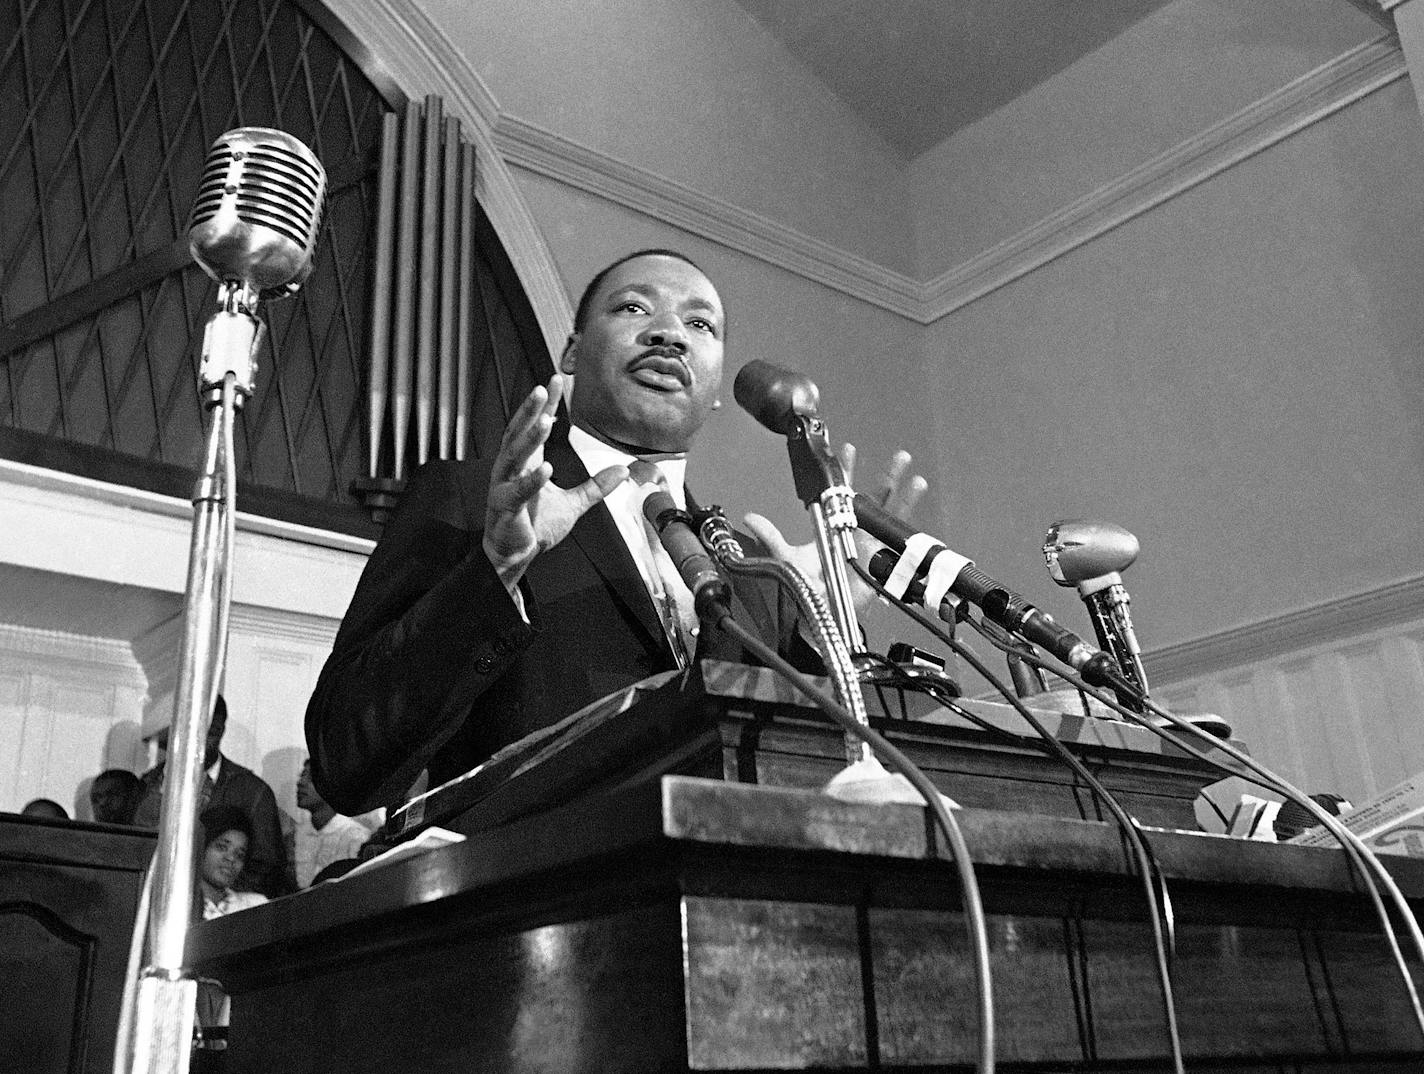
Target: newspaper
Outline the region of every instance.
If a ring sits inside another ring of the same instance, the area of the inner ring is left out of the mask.
[[[1391,788],[1375,798],[1340,815],[1339,821],[1376,853],[1424,858],[1424,773],[1420,773]],[[1337,846],[1338,842],[1325,826],[1315,826],[1289,840],[1292,844],[1310,846]]]

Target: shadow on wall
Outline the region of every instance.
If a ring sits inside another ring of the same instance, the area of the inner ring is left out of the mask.
[[[148,748],[142,737],[141,723],[133,720],[124,720],[113,724],[106,733],[102,761],[97,771],[113,768],[124,769],[140,774],[148,768]]]

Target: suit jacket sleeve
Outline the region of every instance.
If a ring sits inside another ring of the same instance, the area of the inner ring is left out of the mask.
[[[405,792],[429,760],[463,723],[477,698],[495,683],[534,636],[483,552],[481,541],[489,470],[485,464],[437,462],[417,470],[364,571],[307,709],[306,728],[315,785],[324,798],[342,813],[358,813],[384,803]]]

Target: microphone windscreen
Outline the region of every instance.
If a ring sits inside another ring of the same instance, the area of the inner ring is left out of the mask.
[[[196,262],[218,281],[239,281],[270,297],[292,292],[310,275],[326,187],[325,171],[305,143],[284,132],[265,128],[245,127],[226,132],[215,141],[208,153],[189,228],[189,246]]]
[[[1042,549],[1050,573],[1058,584],[1067,587],[1125,570],[1134,562],[1140,551],[1139,541],[1132,533],[1121,527],[1107,522],[1077,519],[1068,519],[1053,523],[1047,532]]]
[[[735,379],[733,388],[734,400],[764,426],[777,434],[786,434],[796,417],[817,414],[819,405],[819,392],[815,384],[803,374],[759,360],[753,360],[742,367]]]

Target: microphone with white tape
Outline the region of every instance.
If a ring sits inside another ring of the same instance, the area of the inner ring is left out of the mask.
[[[200,380],[205,390],[220,386],[228,373],[234,373],[240,398],[253,393],[256,370],[255,354],[264,332],[255,312],[260,299],[279,298],[295,293],[312,271],[326,188],[326,173],[307,145],[284,131],[246,126],[220,135],[208,152],[188,231],[190,250],[197,264],[220,284],[219,307],[205,329]]]
[[[1125,675],[1145,698],[1148,694],[1148,683],[1130,613],[1130,598],[1122,582],[1121,572],[1134,562],[1140,550],[1138,539],[1126,529],[1107,522],[1077,519],[1056,521],[1048,530],[1042,549],[1048,569],[1055,582],[1064,587],[1075,587],[1087,606],[1100,645],[1114,657]],[[1134,704],[1130,698],[1122,697],[1124,704]]]
[[[855,495],[855,510],[860,527],[889,547],[873,555],[867,569],[895,597],[905,597],[915,582],[924,587],[918,602],[945,621],[954,622],[956,600],[968,600],[995,624],[1034,643],[1079,673],[1088,682],[1117,689],[1135,689],[1123,676],[1112,657],[1060,625],[1049,615],[978,569],[971,561],[889,513],[866,494]]]

